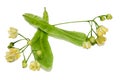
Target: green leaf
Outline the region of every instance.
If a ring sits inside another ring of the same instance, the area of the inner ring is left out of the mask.
[[[52,68],[53,60],[53,56],[51,48],[48,41],[48,34],[43,31],[39,29],[38,29],[31,41],[31,45],[35,59],[39,62],[40,62],[40,63],[43,69],[44,68],[46,70],[51,70]],[[43,18],[45,20],[48,22],[48,14],[46,10],[47,9],[44,9]],[[39,57],[36,51],[39,50],[43,53],[40,55]]]
[[[61,29],[49,24],[49,23],[42,19],[38,16],[28,13],[26,13],[23,15],[26,21],[30,24],[36,27],[37,28],[38,28],[47,33],[49,34],[47,35],[53,36],[53,37],[65,40],[79,46],[82,46],[82,44],[86,39],[86,34],[79,32],[69,31]]]

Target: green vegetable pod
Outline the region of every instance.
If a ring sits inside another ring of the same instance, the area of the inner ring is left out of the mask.
[[[84,33],[72,31],[69,31],[61,29],[49,24],[49,23],[40,17],[36,15],[28,13],[25,13],[23,16],[28,23],[36,27],[37,28],[38,28],[43,31],[47,33],[49,34],[47,35],[53,36],[53,37],[65,40],[79,46],[82,46],[82,44],[86,39],[86,35]]]

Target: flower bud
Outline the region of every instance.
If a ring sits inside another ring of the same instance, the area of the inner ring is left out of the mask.
[[[28,61],[24,60],[22,62],[22,68],[26,68],[27,66],[27,62]]]
[[[103,21],[105,20],[105,17],[104,16],[100,16],[100,20]]]
[[[111,20],[112,19],[112,15],[111,14],[107,14],[106,17],[107,20]]]
[[[89,39],[90,42],[93,46],[96,42],[96,40],[94,36],[91,36]]]
[[[10,42],[8,46],[8,49],[13,48],[14,44],[14,42]]]
[[[85,41],[84,43],[83,41],[82,47],[88,49],[92,46],[91,45],[90,41]]]

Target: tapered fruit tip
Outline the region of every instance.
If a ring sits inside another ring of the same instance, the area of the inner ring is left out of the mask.
[[[44,10],[46,10],[46,7],[44,7]]]
[[[29,16],[33,14],[30,13],[24,13],[23,16],[28,16],[29,14]]]
[[[29,14],[30,13],[24,13],[23,16],[25,16]]]
[[[25,13],[21,16],[25,17],[26,15],[26,13]]]

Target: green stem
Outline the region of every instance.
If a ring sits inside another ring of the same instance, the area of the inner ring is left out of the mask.
[[[96,34],[94,35],[98,36],[96,32],[92,29],[92,31]]]
[[[25,37],[19,33],[18,35],[19,35],[24,38],[24,39],[28,41],[29,39]]]
[[[14,42],[15,43],[16,43],[20,41],[24,40],[26,39],[21,39]]]
[[[91,37],[92,35],[92,29],[93,31],[92,24],[93,26],[92,21],[89,21],[90,26],[91,28],[90,33],[91,31]]]
[[[24,46],[21,48],[19,49],[21,50],[27,46],[26,44],[25,46]]]
[[[28,44],[22,47],[20,50],[22,50],[21,53],[25,51],[26,48],[29,46]],[[23,50],[22,49],[23,49]]]
[[[23,51],[23,56],[25,61],[26,59]]]
[[[28,61],[32,53],[33,52],[31,52],[28,57],[26,61]]]
[[[94,20],[93,21],[95,24],[97,29],[99,27],[98,23]]]
[[[88,22],[93,20],[85,20],[83,21],[74,21],[66,22],[55,24],[54,25],[54,26],[59,25],[67,24],[74,23],[84,22]]]
[[[98,18],[100,18],[100,16],[107,16],[105,15],[101,15],[96,17],[92,20],[94,20]]]
[[[92,21],[93,22],[97,25],[98,25],[95,20],[96,19],[100,17],[100,16],[96,16],[98,17],[93,18],[93,20],[88,20],[78,21],[74,21],[66,22],[55,24],[54,25],[54,26],[59,25],[67,24],[74,23],[84,22],[88,22]],[[105,16],[106,15],[101,15],[101,16]]]
[[[91,32],[90,30],[89,33],[88,32],[86,40],[88,40],[89,35]]]

